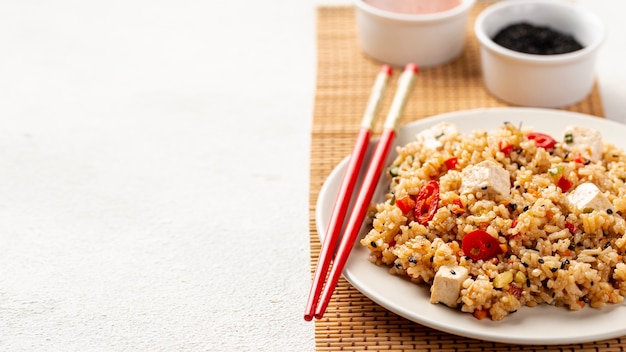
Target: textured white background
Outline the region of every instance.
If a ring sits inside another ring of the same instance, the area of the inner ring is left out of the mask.
[[[308,200],[309,139],[315,82],[315,10],[317,5],[345,4],[349,1],[208,1],[136,0],[40,2],[30,0],[2,3],[0,12],[0,351],[306,351],[314,349],[313,325],[301,319],[309,285]],[[600,57],[599,76],[606,112],[610,119],[626,122],[626,50],[623,37],[626,3],[606,0],[578,0],[604,18],[611,32]]]

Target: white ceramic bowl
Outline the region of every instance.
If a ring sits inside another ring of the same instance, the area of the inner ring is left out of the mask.
[[[475,32],[480,44],[481,66],[485,86],[490,93],[504,101],[515,105],[554,108],[571,105],[584,99],[592,90],[595,78],[595,65],[597,53],[605,37],[604,25],[596,16],[579,6],[569,2],[553,0],[508,0],[492,5],[479,14],[475,23]],[[584,48],[570,53],[552,55],[539,55],[517,52],[498,45],[492,39],[502,28],[521,22],[525,22],[535,25],[547,26],[562,33],[573,35]]]
[[[412,14],[393,12],[380,9],[369,4],[363,0],[355,0],[357,25],[360,45],[365,54],[378,61],[398,67],[402,67],[409,63],[416,63],[421,69],[446,63],[457,57],[463,50],[466,38],[466,28],[470,9],[474,6],[475,0],[461,0],[459,5],[445,11],[426,14]]]

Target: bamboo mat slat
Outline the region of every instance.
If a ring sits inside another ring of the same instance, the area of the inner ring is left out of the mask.
[[[311,254],[311,271],[313,271],[321,247],[315,225],[315,206],[321,186],[335,166],[351,152],[374,78],[381,64],[366,57],[359,49],[353,7],[319,7],[317,14],[317,45],[318,67],[311,144],[309,222]],[[625,351],[626,337],[591,343],[559,346],[526,346],[495,343],[456,336],[425,327],[401,317],[377,305],[341,278],[324,318],[315,322],[315,342],[318,351],[571,351]],[[402,124],[441,113],[475,108],[509,106],[488,94],[482,84],[477,41],[472,30],[474,17],[490,3],[480,1],[474,9],[467,30],[468,40],[463,55],[449,64],[420,72],[404,114]],[[603,117],[603,110],[597,85],[584,101],[564,109]],[[396,69],[381,111],[387,111],[394,92],[398,73]],[[381,131],[383,121],[379,121],[375,131]]]

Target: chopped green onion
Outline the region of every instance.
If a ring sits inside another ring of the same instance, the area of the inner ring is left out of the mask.
[[[389,169],[389,173],[391,177],[397,177],[398,175],[399,167],[398,165],[394,165]]]
[[[565,168],[561,165],[562,166],[553,167],[547,170],[550,175],[556,175],[562,173],[564,169]]]
[[[572,134],[568,133],[569,134],[565,134],[564,139],[564,141],[568,144],[570,144],[574,142],[574,139]]]
[[[582,213],[587,214],[591,213],[591,211],[592,213],[594,209],[592,208],[584,208],[582,212]]]
[[[444,136],[444,133],[440,133],[440,134],[434,137],[437,139],[438,139]]]

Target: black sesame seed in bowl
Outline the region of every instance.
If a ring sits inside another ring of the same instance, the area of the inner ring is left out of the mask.
[[[494,42],[508,49],[524,53],[539,55],[557,55],[576,51],[584,48],[573,35],[567,34],[552,28],[549,26],[536,25],[526,22],[520,22],[509,25],[502,29],[492,38]]]

